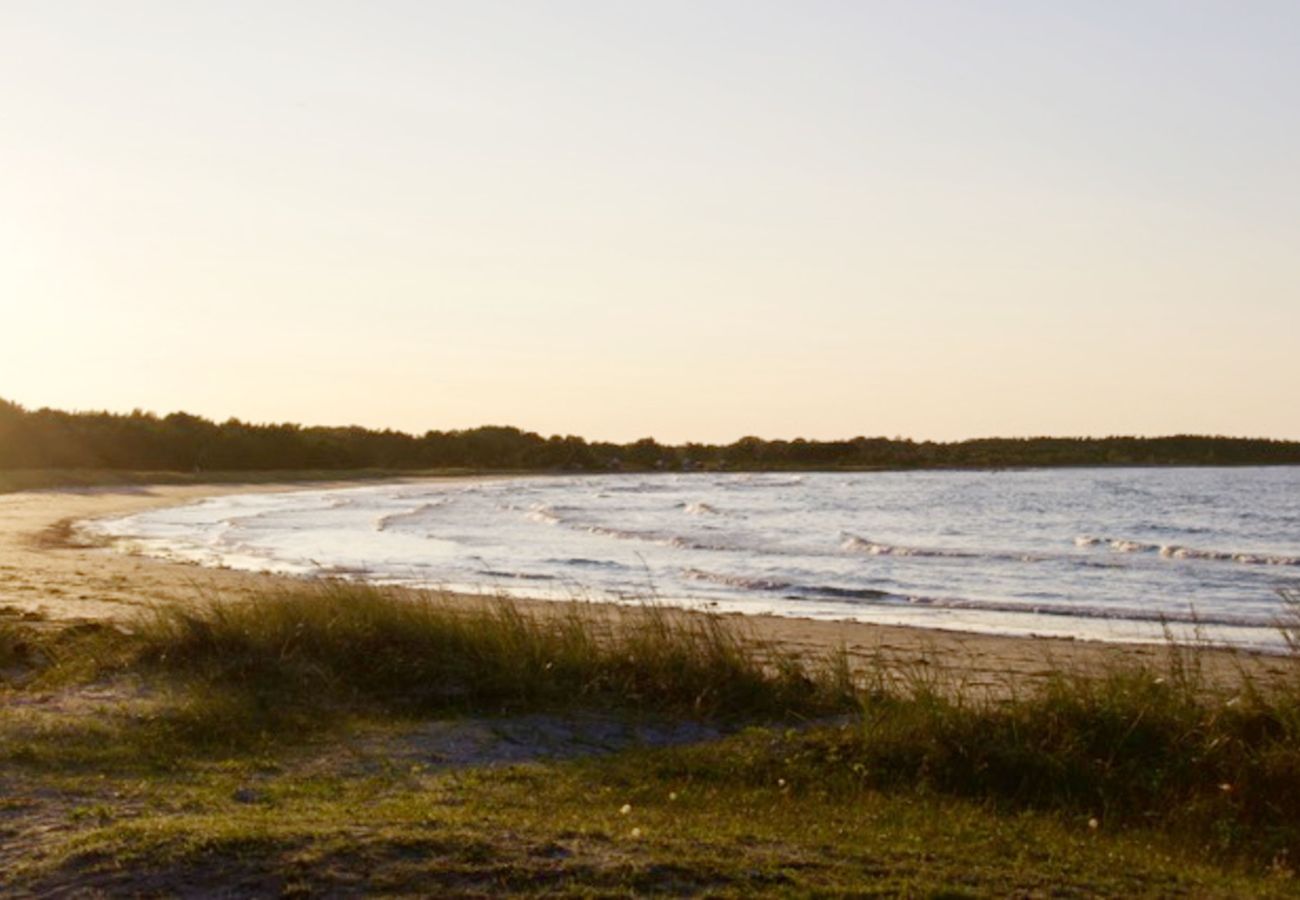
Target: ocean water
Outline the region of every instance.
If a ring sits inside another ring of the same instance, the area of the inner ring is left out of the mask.
[[[889,623],[995,633],[1052,635],[1115,641],[1161,640],[1165,632],[1269,650],[1284,647],[1276,623],[1288,612],[1281,592],[1300,588],[1300,467],[1265,468],[1101,469],[782,474],[676,474],[534,477],[478,481],[438,481],[212,498],[193,504],[85,524],[123,549],[207,565],[537,597],[661,602],[730,611]]]

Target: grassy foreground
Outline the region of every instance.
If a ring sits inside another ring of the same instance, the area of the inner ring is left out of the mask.
[[[159,610],[127,633],[95,626],[56,630],[36,621],[0,620],[0,892],[312,894],[316,893],[632,895],[874,894],[884,896],[1283,896],[1298,893],[1290,862],[1300,853],[1300,680],[1212,691],[1199,676],[1195,653],[1171,651],[1168,669],[1056,675],[1043,689],[1010,698],[973,697],[883,660],[869,671],[849,673],[841,653],[810,661],[755,643],[728,620],[647,608],[613,610],[577,605],[533,618],[507,602],[466,610],[439,598],[331,583],[269,595],[255,602]]]

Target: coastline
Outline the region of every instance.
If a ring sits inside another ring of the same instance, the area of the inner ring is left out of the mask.
[[[73,522],[189,503],[213,496],[352,486],[377,482],[338,482],[131,486],[37,490],[0,495],[0,612],[41,616],[53,622],[110,621],[127,625],[133,617],[157,604],[187,604],[216,596],[239,600],[277,586],[301,584],[302,578],[205,567],[134,555],[78,542],[70,527]],[[1054,667],[1093,669],[1127,661],[1162,666],[1169,652],[1163,645],[1097,642],[1051,637],[1002,636],[911,626],[726,613],[721,615],[757,639],[814,657],[843,647],[857,666],[882,656],[899,666],[919,665],[972,689],[999,691],[1041,679]],[[1293,669],[1287,658],[1211,648],[1197,648],[1197,658],[1214,683],[1236,681],[1243,670],[1266,677],[1282,676]],[[521,609],[543,616],[560,608],[552,601],[514,600]],[[489,603],[489,595],[454,594],[454,602],[467,604]],[[679,615],[700,615],[683,609]]]

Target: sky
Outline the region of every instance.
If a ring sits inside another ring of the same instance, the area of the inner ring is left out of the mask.
[[[34,408],[185,411],[217,418],[391,427],[415,432],[496,424],[610,440],[729,441],[742,436],[831,438],[864,434],[947,440],[983,436],[1208,433],[1300,439],[1300,3],[1132,0],[1057,2],[660,0],[650,3],[391,0],[246,2],[3,0],[0,12],[0,396]]]

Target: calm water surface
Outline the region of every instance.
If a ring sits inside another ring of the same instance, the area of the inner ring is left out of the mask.
[[[1267,649],[1282,646],[1275,624],[1285,611],[1279,590],[1300,588],[1300,467],[1208,469],[1106,469],[838,474],[677,474],[518,478],[469,483],[450,481],[225,497],[88,524],[126,549],[210,565],[311,575],[333,574],[385,583],[497,591],[532,597],[662,601],[732,611],[894,623],[998,633],[1060,635],[1119,641],[1160,639],[1166,625],[1183,637],[1198,629],[1208,638]]]

